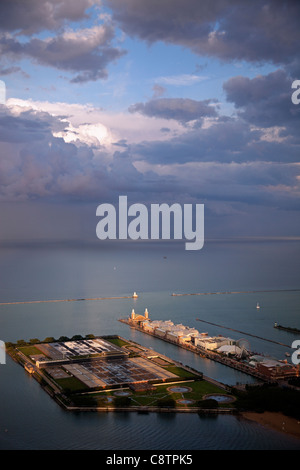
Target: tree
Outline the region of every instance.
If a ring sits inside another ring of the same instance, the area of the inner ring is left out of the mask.
[[[81,340],[84,338],[80,335],[74,335],[71,339],[72,341]]]
[[[28,341],[32,344],[40,343],[40,340],[36,338],[33,338]]]
[[[176,407],[176,402],[173,398],[169,397],[165,397],[158,400],[157,401],[157,406],[160,407],[165,407],[172,408]]]
[[[206,409],[214,409],[218,407],[219,405],[217,401],[213,399],[203,399],[198,402],[198,406],[201,408]]]
[[[58,340],[59,342],[63,342],[71,340],[66,336],[61,336]]]
[[[114,405],[117,407],[127,407],[131,405],[131,401],[130,397],[126,396],[123,396],[119,397],[115,397],[114,400]]]
[[[43,342],[46,343],[55,342],[55,338],[51,337],[46,337],[48,338],[45,338]]]

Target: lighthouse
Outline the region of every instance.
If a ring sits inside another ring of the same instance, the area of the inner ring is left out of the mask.
[[[135,313],[134,309],[132,309],[131,316],[131,320],[135,320]]]
[[[149,318],[149,314],[147,309],[146,307],[144,314],[144,318],[147,319]]]

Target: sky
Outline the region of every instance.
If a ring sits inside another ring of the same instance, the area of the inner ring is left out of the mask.
[[[117,204],[119,195],[127,195],[129,203],[205,204],[205,238],[276,237],[299,237],[300,153],[300,106],[292,102],[292,83],[300,77],[300,3],[293,0],[215,0],[210,2],[194,0],[0,0],[0,77],[6,88],[6,100],[0,106],[0,241],[81,240],[96,241],[96,207],[103,203]]]

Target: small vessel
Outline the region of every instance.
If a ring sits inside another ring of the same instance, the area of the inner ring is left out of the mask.
[[[136,292],[134,292],[132,298],[138,298],[138,296]]]
[[[258,302],[257,301],[256,309],[260,309],[260,306]]]
[[[290,357],[291,356],[290,353],[286,352],[285,355],[286,357]]]

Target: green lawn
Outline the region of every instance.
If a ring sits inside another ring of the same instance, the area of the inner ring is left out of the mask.
[[[192,378],[190,379],[197,377],[195,374],[184,369],[174,365],[171,365],[163,368],[167,369],[166,370],[182,378]]]
[[[184,387],[185,386],[189,387],[192,390],[184,393],[185,394],[177,393],[171,393],[168,389],[172,385],[168,384],[155,387],[155,391],[147,392],[148,393],[142,392],[136,393],[131,395],[131,398],[136,402],[142,405],[156,405],[156,401],[167,396],[175,400],[175,401],[183,398],[188,399],[194,400],[195,403],[190,406],[195,406],[199,400],[202,400],[205,395],[215,393],[224,394],[226,392],[215,385],[208,382],[201,380],[203,381],[187,382],[181,382],[180,386]],[[176,407],[177,406],[186,406],[177,403]]]
[[[128,346],[129,344],[129,343],[122,340],[118,338],[105,338],[106,340],[107,341],[112,343],[120,347],[124,346]]]
[[[40,355],[42,354],[41,351],[34,346],[24,346],[19,348],[18,348],[23,354],[29,357],[35,355]]]
[[[183,393],[184,398],[196,400],[202,399],[204,395],[212,393],[219,393],[224,394],[224,390],[221,389],[215,385],[205,381],[201,380],[202,381],[189,382],[185,383],[185,381],[177,385],[182,387],[186,386],[193,390]],[[181,393],[173,393],[166,390],[173,385],[166,384],[161,386],[156,387],[158,393],[162,393],[164,390],[167,394],[168,392],[172,398],[177,399],[183,398]]]
[[[87,386],[80,381],[80,380],[73,376],[68,378],[55,379],[56,383],[61,386],[64,390],[67,390],[71,392],[74,392],[87,389]]]
[[[207,394],[215,393],[224,394],[224,390],[211,383],[201,380],[203,381],[187,382],[180,382],[180,386],[185,386],[190,388],[191,390],[183,394],[179,393],[172,393],[167,389],[173,385],[166,384],[155,387],[155,390],[151,391],[131,392],[130,397],[132,406],[157,406],[159,400],[166,398],[170,398],[176,401],[176,400],[184,398],[194,400],[194,403],[189,406],[197,406],[197,402],[203,399],[203,397]],[[114,397],[114,392],[98,392],[100,393],[93,394],[85,398],[82,397],[82,403],[85,399],[87,403],[99,406],[111,406],[105,400],[106,397]],[[186,405],[177,403],[176,406],[179,407],[188,406]],[[110,404],[113,405],[113,400]]]

